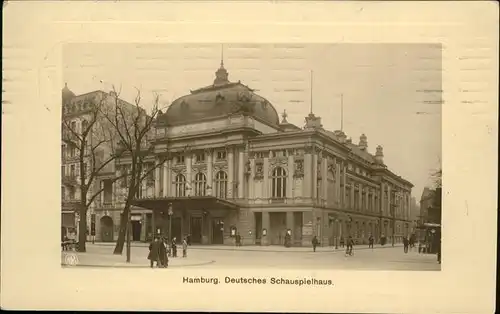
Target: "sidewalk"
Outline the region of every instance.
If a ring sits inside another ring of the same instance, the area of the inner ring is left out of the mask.
[[[132,255],[130,263],[126,263],[126,257],[125,253],[122,255],[115,255],[111,253],[103,254],[100,252],[91,252],[82,253],[70,251],[63,251],[61,257],[61,265],[64,267],[96,267],[141,268],[151,268],[148,260],[142,256]],[[204,260],[190,257],[186,258],[178,257],[176,258],[169,258],[169,268],[176,267],[199,266],[208,265],[216,262],[212,260]]]
[[[210,250],[233,251],[269,252],[308,252],[312,251],[312,246],[304,247],[293,247],[287,248],[283,246],[273,245],[266,246],[252,245],[237,247],[233,245],[193,245],[189,247],[189,250]],[[326,252],[345,251],[346,248],[339,247],[337,250],[333,247],[329,246],[323,247],[317,247],[316,252]],[[92,245],[99,246],[113,246],[116,244],[113,242],[97,242]],[[150,245],[148,243],[136,242],[131,244],[132,247],[147,247]],[[392,244],[388,244],[384,246],[382,246],[379,244],[374,245],[374,249],[380,249],[393,248]],[[369,249],[367,244],[362,245],[355,245],[354,248],[356,250],[360,250]],[[394,247],[402,247],[402,244],[395,244]]]

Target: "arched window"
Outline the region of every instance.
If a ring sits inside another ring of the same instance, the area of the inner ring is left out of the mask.
[[[85,132],[88,127],[88,122],[87,120],[83,120],[81,123],[81,131],[82,133]]]
[[[185,196],[186,188],[186,179],[184,175],[180,174],[178,174],[175,178],[175,184],[174,182],[175,188],[175,196],[178,197],[183,197]]]
[[[330,170],[330,171],[327,172],[327,204],[332,205],[334,204],[335,192],[335,177],[334,172]]]
[[[195,177],[195,195],[198,196],[205,196],[206,194],[206,177],[203,173],[199,172],[201,173],[197,173]]]
[[[222,171],[218,171],[216,175],[215,182],[215,187],[216,197],[221,198],[226,198],[227,196],[227,176],[226,172]]]
[[[286,186],[287,176],[286,172],[283,168],[279,167],[278,167],[273,170],[272,175],[272,198],[285,198],[286,196]]]

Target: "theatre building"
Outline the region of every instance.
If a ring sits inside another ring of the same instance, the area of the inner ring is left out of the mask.
[[[306,125],[302,128],[287,122],[286,112],[280,117],[271,103],[241,82],[230,82],[222,62],[212,85],[197,89],[173,102],[166,112],[158,116],[155,132],[154,153],[148,162],[159,165],[146,180],[134,203],[135,208],[132,213],[134,239],[149,240],[154,233],[174,236],[180,239],[189,234],[193,243],[208,244],[234,244],[234,235],[241,234],[243,245],[283,245],[286,233],[290,234],[294,246],[309,246],[315,234],[323,246],[334,244],[340,237],[353,236],[358,243],[366,242],[371,233],[378,239],[383,233],[389,239],[393,236],[399,242],[409,231],[411,183],[390,171],[384,163],[382,147],[378,146],[374,155],[368,153],[368,140],[364,134],[359,136],[359,143],[355,144],[341,131],[328,131],[322,127],[320,118],[311,113],[305,119]],[[126,171],[127,160],[118,160],[117,170]]]

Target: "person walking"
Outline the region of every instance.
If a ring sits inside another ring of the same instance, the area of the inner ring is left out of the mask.
[[[347,255],[352,256],[353,254],[353,248],[354,242],[352,236],[349,236],[347,240],[346,247],[346,257]]]
[[[172,252],[172,257],[177,257],[177,251],[176,238],[175,236],[172,240],[171,246]]]
[[[187,248],[188,246],[187,239],[185,238],[182,243],[182,248],[183,258],[186,258],[187,256]]]
[[[159,252],[159,260],[161,264],[160,265],[161,268],[167,268],[168,266],[168,255],[167,242],[165,238],[162,238],[161,240]]]
[[[316,236],[314,236],[312,240],[313,252],[316,252],[316,248],[319,242]]]
[[[404,253],[408,253],[409,241],[407,236],[405,236],[404,238],[403,236],[404,252]]]
[[[370,235],[369,240],[368,238],[369,242],[369,248],[372,248],[373,250],[374,246],[374,239],[373,235]]]
[[[153,268],[156,261],[157,265],[158,268],[159,264],[159,256],[160,244],[159,239],[155,237],[153,241],[153,242],[150,243],[149,248],[149,253],[147,258],[150,260],[150,267]]]
[[[237,246],[241,246],[241,237],[239,233],[237,233],[235,237],[236,245]]]

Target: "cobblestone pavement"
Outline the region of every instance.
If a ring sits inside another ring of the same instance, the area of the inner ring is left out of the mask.
[[[343,248],[336,251],[332,248],[321,248],[316,252],[312,252],[312,248],[293,248],[289,249],[277,247],[239,247],[241,248],[223,246],[217,247],[207,246],[203,247],[189,247],[187,258],[170,258],[169,267],[189,267],[213,269],[260,268],[303,269],[334,269],[369,270],[440,270],[441,266],[438,262],[435,254],[418,254],[415,249],[405,254],[402,247],[385,246],[384,248],[367,249],[367,246],[354,246],[354,256],[345,256]],[[123,255],[112,255],[113,245],[87,244],[87,253],[63,252],[61,261],[63,265],[69,266],[110,267],[149,267],[149,261],[147,260],[148,248],[144,245],[132,247],[132,254],[131,263],[125,263],[125,250]]]

